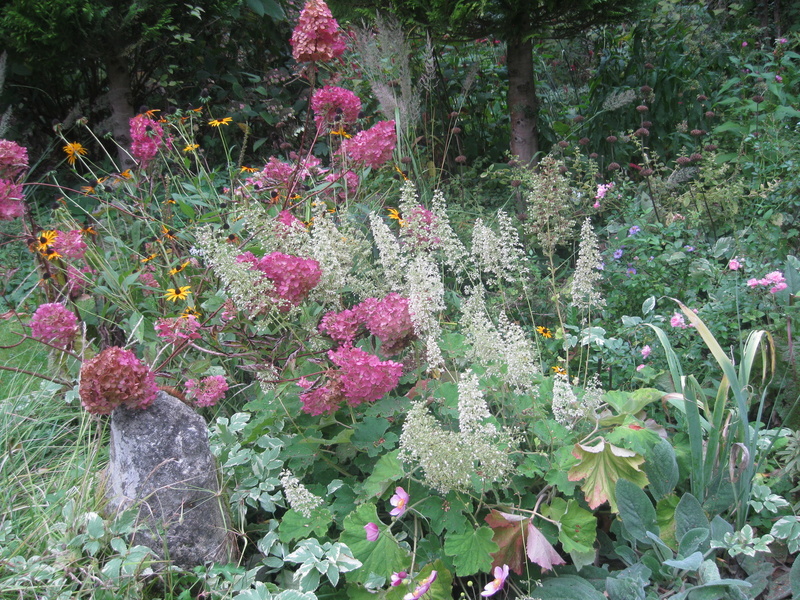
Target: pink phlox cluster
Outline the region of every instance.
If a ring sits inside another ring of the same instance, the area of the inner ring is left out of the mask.
[[[172,140],[170,136],[165,137],[164,130],[160,123],[145,114],[140,114],[130,119],[130,133],[132,141],[131,150],[132,155],[140,162],[142,168],[146,168],[155,157],[161,147],[170,147]]]
[[[167,318],[159,319],[155,325],[155,329],[159,337],[164,339],[169,343],[178,343],[184,340],[201,339],[200,331],[203,327],[194,315],[189,315],[185,317]]]
[[[109,414],[116,408],[122,406],[131,409],[145,409],[154,401],[158,392],[154,373],[136,357],[132,351],[117,347],[109,347],[84,363],[81,369],[81,379],[79,392],[83,408],[91,413],[101,415]]]
[[[342,55],[345,49],[345,43],[341,35],[338,23],[333,17],[326,3],[322,0],[309,0],[301,12],[297,25],[293,31],[290,41],[294,57],[297,62],[308,62],[317,61],[328,62]]]
[[[320,322],[319,330],[327,335],[340,344],[349,344],[358,336],[362,328],[363,324],[360,312],[355,309],[348,309],[338,312],[332,311],[323,316]]]
[[[12,141],[4,139],[0,141],[0,178],[5,179],[12,179],[28,168],[28,158],[27,149]]]
[[[352,346],[343,346],[328,352],[329,359],[339,367],[344,396],[352,407],[365,402],[374,402],[396,387],[402,374],[402,364],[392,361],[382,361],[376,356]]]
[[[138,276],[138,281],[143,285],[152,288],[159,288],[160,286],[153,273],[150,269],[141,270]],[[145,289],[143,294],[148,295],[154,293],[154,290]]]
[[[343,125],[355,123],[362,108],[361,102],[358,96],[351,91],[337,86],[327,85],[315,91],[311,100],[311,107],[314,112],[316,125],[321,130],[326,126],[334,125],[336,127]]]
[[[391,159],[397,140],[394,120],[379,122],[369,129],[360,132],[352,138],[343,141],[340,151],[352,161],[359,162],[371,168],[378,168]]]
[[[54,250],[60,254],[65,258],[72,259],[78,259],[83,258],[87,248],[87,244],[83,240],[82,232],[78,230],[63,231],[57,230],[57,235],[52,246]]]
[[[434,213],[420,205],[416,205],[408,214],[404,215],[405,224],[400,230],[403,237],[410,241],[413,246],[418,249],[434,247],[441,244],[441,238],[436,235],[439,225],[439,220]]]
[[[32,316],[29,323],[34,338],[51,344],[60,348],[66,348],[71,342],[78,331],[77,316],[60,303],[47,303],[39,306]]]
[[[293,305],[299,305],[313,288],[319,283],[322,273],[319,263],[313,259],[304,259],[296,256],[275,252],[258,259],[249,251],[237,257],[237,261],[249,263],[251,267],[264,273],[273,283],[275,296]],[[291,308],[288,306],[281,306],[279,310],[286,312]]]
[[[747,285],[752,288],[763,286],[770,286],[769,293],[774,294],[780,292],[788,287],[784,276],[781,271],[773,271],[761,279],[757,279],[753,278],[747,281]]]
[[[0,179],[0,220],[11,220],[24,215],[24,205],[22,201],[24,197],[22,185],[7,179]]]
[[[597,190],[596,194],[595,199],[598,200],[605,198],[606,194],[614,187],[614,183],[613,182],[606,184],[599,184]]]
[[[197,406],[206,407],[214,406],[219,400],[223,398],[229,387],[225,377],[221,375],[214,375],[203,378],[199,381],[194,379],[189,379],[185,384],[189,397],[192,398]]]
[[[331,369],[326,372],[327,380],[327,384],[302,394],[299,397],[303,405],[302,411],[313,416],[317,416],[325,413],[332,414],[340,407],[345,400],[342,381],[341,377],[339,372]]]

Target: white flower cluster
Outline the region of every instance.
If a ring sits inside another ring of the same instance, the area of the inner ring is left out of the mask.
[[[322,505],[323,499],[313,494],[288,470],[284,470],[281,474],[280,478],[285,497],[291,508],[302,515],[306,518],[310,518],[312,510]]]
[[[439,239],[440,247],[444,262],[449,268],[456,270],[458,266],[468,254],[467,250],[450,225],[449,219],[446,208],[446,202],[442,190],[437,190],[434,194],[431,203],[431,212],[435,215],[437,224],[436,231],[436,235]]]
[[[478,218],[473,229],[471,254],[476,267],[482,272],[491,276],[493,280],[503,280],[512,284],[520,276],[528,272],[525,262],[525,254],[516,229],[513,225],[509,216],[503,211],[498,211],[497,216],[500,234],[495,233],[492,229],[485,225],[482,219]]]
[[[424,255],[417,255],[411,261],[405,274],[406,283],[404,291],[409,300],[409,311],[414,328],[418,336],[426,341],[426,353],[430,368],[442,366],[443,362],[440,349],[438,345],[438,340],[441,336],[441,329],[437,314],[445,308],[444,299],[444,286],[441,276],[435,263]]]
[[[599,376],[595,375],[586,385],[581,400],[578,399],[573,388],[568,381],[566,375],[556,374],[554,378],[552,409],[555,420],[571,430],[577,421],[583,418],[594,416],[602,403],[604,392],[599,381]]]
[[[217,238],[210,226],[203,226],[197,229],[195,247],[200,255],[220,279],[228,295],[233,301],[237,309],[243,310],[251,316],[257,315],[268,311],[275,304],[271,301],[272,283],[259,272],[252,269],[245,263],[237,262],[239,251],[235,245],[226,243]]]
[[[426,482],[444,495],[451,490],[469,491],[472,487],[473,477],[482,482],[502,482],[513,468],[510,453],[517,445],[511,435],[483,422],[490,414],[478,386],[478,378],[470,372],[459,385],[460,432],[444,430],[429,411],[424,401],[415,403],[407,415],[400,440],[401,460],[418,462],[422,468]]]
[[[591,219],[587,218],[582,225],[578,258],[571,287],[572,305],[579,309],[585,310],[605,306],[605,301],[602,297],[598,288],[598,284],[602,279],[600,268],[602,264],[597,237],[591,224]]]
[[[462,304],[462,316],[460,322],[470,343],[470,357],[499,375],[519,393],[529,393],[533,391],[533,377],[539,373],[537,352],[532,342],[519,325],[512,323],[502,310],[498,315],[498,326],[494,324],[488,314],[484,299],[484,289],[477,286]],[[506,367],[505,373],[501,372],[499,368],[504,363]]]

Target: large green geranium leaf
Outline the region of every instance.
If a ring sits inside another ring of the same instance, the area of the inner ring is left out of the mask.
[[[401,462],[398,457],[399,449],[382,456],[377,462],[372,470],[371,474],[364,483],[364,493],[369,498],[380,496],[390,487],[393,482],[401,479],[404,475],[404,470]]]
[[[364,583],[372,572],[388,579],[393,572],[398,572],[407,568],[409,561],[407,554],[400,546],[385,524],[378,519],[376,508],[374,504],[368,503],[360,506],[346,517],[344,521],[344,529],[339,540],[350,548],[354,557],[362,563],[362,567],[352,572],[347,575],[348,580]],[[379,535],[377,540],[373,542],[367,540],[364,527],[369,523],[375,523],[379,529]]]
[[[479,572],[489,572],[492,565],[492,554],[499,550],[499,546],[492,541],[493,535],[492,529],[488,527],[481,527],[477,529],[457,534],[448,534],[445,541],[444,548],[445,554],[453,557],[453,562],[456,567],[456,571],[459,576],[466,576],[473,575]]]
[[[646,475],[640,469],[645,458],[632,451],[617,447],[606,442],[602,437],[594,446],[582,444],[575,444],[572,454],[581,461],[569,471],[568,477],[570,481],[576,481],[585,480],[581,487],[585,494],[588,505],[593,510],[608,500],[613,511],[617,512],[615,493],[616,482],[620,477],[624,478],[640,487],[644,487],[648,482]]]

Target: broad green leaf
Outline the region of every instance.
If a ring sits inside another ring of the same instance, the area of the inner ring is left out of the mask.
[[[664,564],[673,568],[692,571],[697,570],[701,565],[703,561],[703,557],[702,553],[698,551],[683,559],[664,560]]]
[[[404,476],[404,471],[403,466],[398,457],[399,449],[382,456],[380,458],[374,466],[371,474],[364,483],[364,493],[367,498],[371,498],[383,495],[392,483],[400,479]]]
[[[684,534],[680,541],[678,554],[681,556],[687,556],[695,552],[700,546],[704,542],[710,538],[710,530],[707,528],[700,527],[698,528],[690,529]]]
[[[677,541],[675,535],[675,511],[679,501],[676,495],[672,494],[659,500],[656,505],[657,523],[660,530],[660,538],[673,549],[677,549]]]
[[[479,572],[488,572],[493,564],[491,555],[499,550],[498,545],[492,541],[493,533],[492,529],[488,527],[481,527],[477,529],[457,534],[448,534],[445,539],[444,548],[445,554],[452,557],[458,576],[465,576],[473,575]]]
[[[375,504],[368,503],[360,506],[344,519],[344,528],[339,540],[350,548],[354,557],[362,563],[362,567],[347,575],[349,581],[364,582],[372,572],[387,579],[394,572],[402,571],[408,564],[407,552],[400,548],[397,541],[386,526],[378,518]],[[367,541],[364,526],[369,523],[375,523],[379,529],[379,538],[373,542]]]
[[[800,550],[800,518],[793,516],[788,516],[780,518],[773,526],[770,533],[776,538],[786,540],[787,545],[789,552],[794,554]]]
[[[548,507],[542,507],[542,512],[545,516],[558,522],[560,526],[558,538],[566,552],[586,553],[594,551],[594,546],[597,536],[597,519],[592,513],[580,507],[579,503],[575,500],[564,501],[557,497]]]
[[[541,600],[607,600],[604,594],[595,589],[590,583],[581,577],[573,575],[562,575],[562,576],[543,579],[541,587],[534,590],[535,596]]]
[[[617,504],[622,522],[627,531],[637,540],[646,543],[650,543],[646,532],[650,531],[658,535],[659,531],[656,521],[656,512],[648,496],[641,488],[621,477],[617,482],[615,491]]]
[[[568,477],[570,481],[576,481],[585,480],[581,487],[585,494],[589,508],[594,509],[607,501],[611,504],[612,511],[617,512],[617,508],[614,491],[618,478],[624,478],[642,488],[648,483],[646,475],[639,468],[645,459],[632,451],[617,447],[608,443],[601,437],[598,442],[593,446],[582,444],[576,444],[573,451],[574,456],[581,461],[569,471]]]
[[[680,543],[684,535],[691,529],[700,528],[710,529],[710,523],[702,507],[696,498],[691,493],[685,493],[681,498],[675,510],[675,515],[676,529],[675,534],[676,540]]]
[[[604,395],[604,400],[619,414],[629,414],[634,415],[638,413],[648,405],[661,399],[664,395],[662,391],[652,388],[642,388],[633,392],[611,391]]]
[[[645,595],[644,586],[640,582],[627,578],[622,578],[608,577],[606,580],[606,590],[609,600],[645,600]]]
[[[792,594],[793,600],[799,598],[800,598],[800,560],[795,559],[789,574],[790,583]]]
[[[293,509],[286,512],[281,519],[279,527],[279,537],[282,542],[287,543],[295,540],[304,539],[313,536],[323,539],[325,536],[332,520],[332,516],[329,509],[323,507],[311,510],[311,517],[307,518]]]
[[[678,481],[679,471],[675,451],[670,443],[666,440],[661,439],[651,449],[643,468],[649,480],[649,487],[657,501],[671,493]]]

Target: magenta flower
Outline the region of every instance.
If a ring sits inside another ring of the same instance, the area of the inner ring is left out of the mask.
[[[63,231],[57,230],[57,236],[53,242],[53,249],[59,254],[68,259],[78,259],[83,258],[87,248],[87,244],[83,241],[82,232],[78,230]]]
[[[637,371],[640,371],[644,369],[646,365],[644,364],[639,364],[636,368]]]
[[[59,303],[41,304],[31,317],[29,324],[34,338],[51,344],[60,348],[66,348],[74,338],[78,330],[77,318],[75,314]]]
[[[304,6],[290,40],[294,57],[297,62],[330,61],[342,55],[345,49],[345,44],[342,39],[338,23],[333,17],[326,3],[322,0],[309,0]]]
[[[407,510],[407,504],[410,498],[409,494],[403,488],[398,486],[395,491],[395,495],[391,496],[390,503],[394,508],[389,513],[391,516],[398,517],[402,516]]]
[[[641,354],[644,359],[646,359],[650,355],[652,350],[650,346],[649,345],[645,345],[641,350]]]
[[[167,343],[178,343],[184,340],[198,339],[202,337],[199,332],[201,328],[201,324],[194,315],[189,315],[185,317],[167,318],[159,319],[155,325],[155,329],[159,338],[167,339]]]
[[[0,178],[13,178],[28,168],[28,160],[27,149],[12,141],[6,140],[0,140]]]
[[[431,585],[436,579],[438,574],[436,570],[432,570],[428,577],[422,580],[413,592],[409,593],[404,596],[403,600],[418,600],[430,590]]]
[[[683,315],[679,313],[675,313],[670,319],[670,323],[673,328],[678,328],[683,329],[688,328]]]
[[[0,179],[0,220],[12,220],[23,215],[24,211],[24,205],[22,201],[24,197],[22,185],[7,179]]]
[[[779,75],[775,75],[775,81],[779,83],[783,81],[783,78]]]
[[[614,183],[613,182],[606,184],[599,184],[597,190],[595,198],[597,200],[603,199],[606,195],[610,189],[614,187]],[[600,208],[597,205],[596,208]]]
[[[394,120],[379,122],[369,129],[360,132],[352,138],[346,140],[342,143],[340,151],[353,161],[362,163],[367,166],[376,169],[391,159],[397,140]]]
[[[361,102],[357,95],[347,89],[335,86],[326,86],[315,91],[311,100],[311,107],[315,115],[315,123],[321,131],[325,125],[343,126],[355,123],[362,108]]]
[[[402,374],[402,364],[392,361],[382,361],[376,356],[354,347],[344,346],[336,350],[329,351],[328,355],[334,364],[340,367],[340,374],[343,394],[351,406],[355,406],[365,402],[374,402],[396,387]]]
[[[481,596],[486,597],[492,596],[502,589],[509,574],[509,567],[507,564],[502,567],[495,567],[494,574],[495,579],[486,585],[483,592],[481,592]]]
[[[132,141],[131,148],[131,154],[140,162],[142,169],[146,168],[149,164],[156,156],[161,147],[170,147],[172,141],[171,137],[165,136],[163,128],[160,123],[145,114],[140,114],[130,119],[130,133]]]
[[[305,259],[296,256],[275,252],[258,259],[249,251],[237,257],[237,261],[249,263],[252,268],[260,271],[274,283],[274,296],[287,302],[278,307],[283,312],[288,312],[292,305],[299,305],[313,288],[319,283],[322,273],[318,262],[313,259]]]
[[[738,257],[735,257],[730,260],[728,264],[728,268],[731,270],[739,270],[742,266],[741,262],[739,261]]]
[[[324,413],[332,414],[340,407],[345,400],[340,374],[334,370],[330,370],[326,373],[329,379],[327,385],[308,391],[300,395],[299,398],[303,404],[302,411],[315,417]]]
[[[224,376],[220,375],[206,377],[199,381],[192,379],[188,380],[185,384],[189,397],[194,399],[196,405],[203,407],[207,407],[214,406],[219,400],[223,398],[225,393],[229,388],[228,384]]]
[[[780,282],[775,285],[769,289],[769,293],[773,294],[777,293],[787,288],[788,287],[786,283],[784,282]]]
[[[379,529],[376,523],[370,522],[365,525],[364,528],[366,533],[366,537],[367,541],[373,542],[378,540],[379,534]]]
[[[390,578],[391,586],[396,587],[400,585],[408,577],[408,573],[404,571],[392,573]]]
[[[101,415],[110,414],[116,407],[123,406],[130,409],[145,409],[154,401],[158,392],[154,373],[136,357],[132,351],[117,347],[108,347],[97,355],[83,364],[80,373],[80,395],[82,405],[89,413]]]

